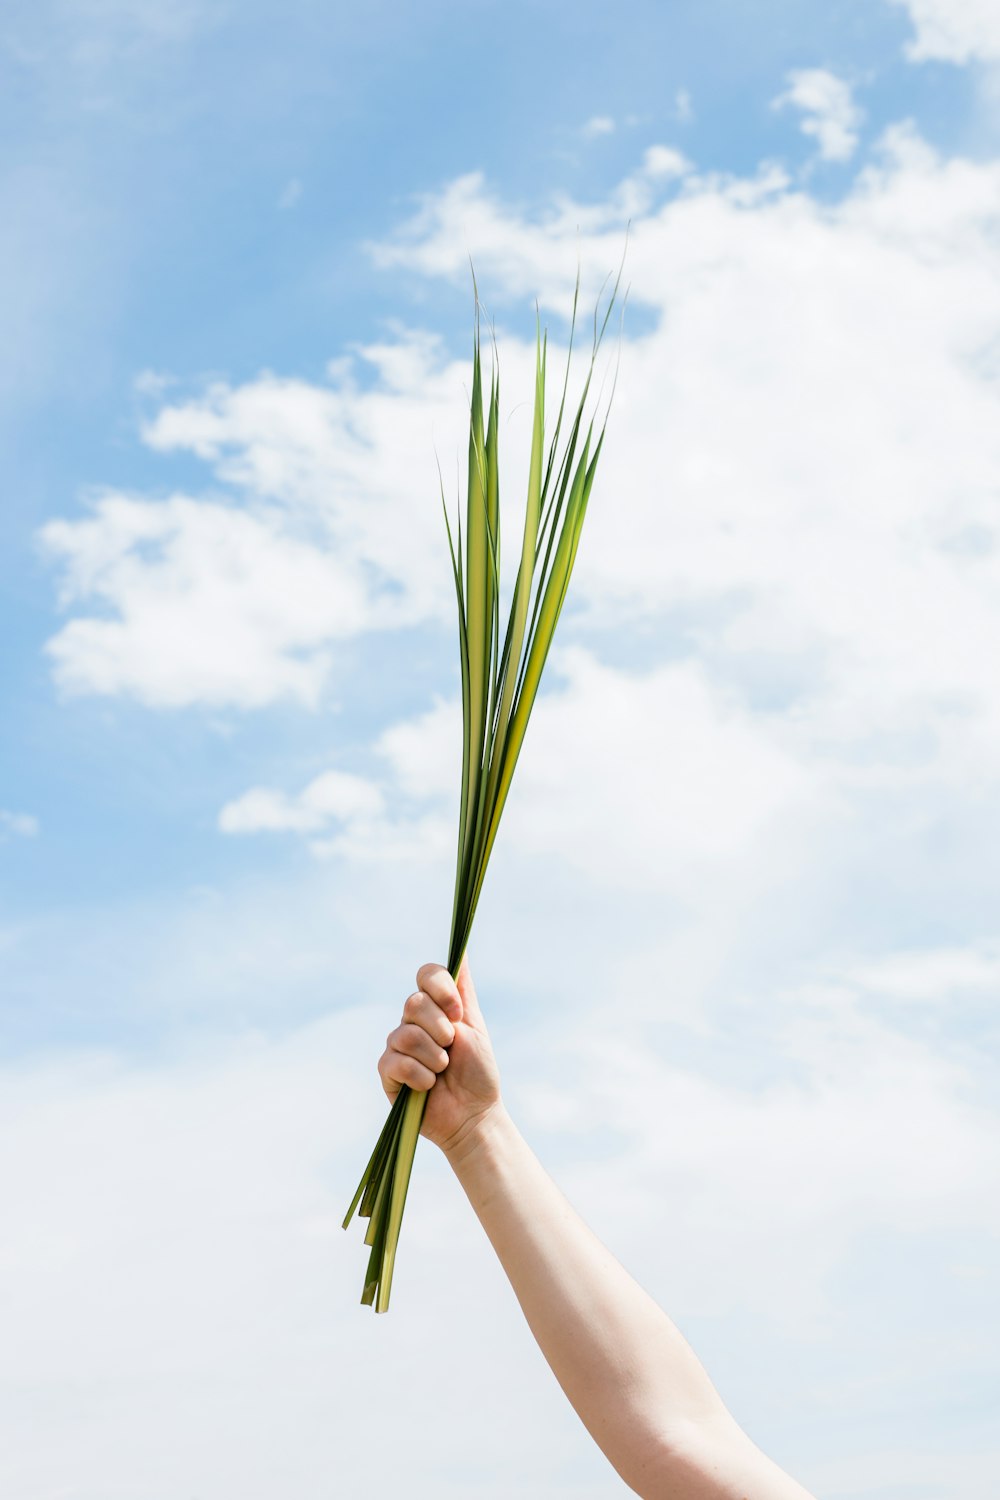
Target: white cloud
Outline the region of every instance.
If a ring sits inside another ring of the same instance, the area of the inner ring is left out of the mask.
[[[668,179],[682,176],[691,170],[691,165],[683,155],[674,148],[659,145],[648,148],[643,157],[642,173],[648,177],[656,179]]]
[[[615,121],[611,116],[597,115],[590,118],[582,128],[582,132],[585,137],[594,138],[614,134],[616,127]]]
[[[690,165],[676,149],[658,143],[648,147],[638,168],[622,180],[605,202],[587,204],[561,197],[537,218],[521,217],[487,190],[483,174],[475,172],[456,178],[439,193],[422,195],[417,212],[388,239],[370,247],[377,266],[404,267],[426,274],[464,281],[468,273],[469,254],[473,254],[481,285],[489,283],[506,295],[543,299],[543,305],[569,313],[578,264],[585,303],[602,287],[608,270],[621,261],[627,222],[653,214],[662,179],[671,180],[690,172]]]
[[[217,823],[225,833],[291,832],[307,835],[315,855],[368,863],[434,859],[451,850],[454,840],[454,809],[461,759],[461,718],[458,704],[441,702],[429,711],[386,729],[373,747],[384,768],[383,783],[335,770],[323,772],[294,795],[272,787],[254,787],[223,806]]]
[[[520,1494],[543,1500],[574,1475],[573,1492],[590,1500],[609,1494],[609,1476],[532,1346],[464,1197],[426,1144],[418,1157],[389,1317],[377,1324],[356,1302],[366,1252],[338,1223],[383,1112],[373,1068],[391,999],[358,1003],[280,1037],[252,1033],[154,1065],[99,1054],[5,1067],[0,1092],[0,1138],[18,1146],[0,1154],[0,1188],[8,1213],[4,1265],[20,1291],[7,1313],[0,1368],[6,1390],[0,1488],[31,1500],[69,1488],[86,1500],[140,1488],[154,1500],[209,1482],[219,1495],[271,1500],[277,1482],[312,1500],[335,1471],[344,1494],[362,1493],[387,1406],[395,1412],[394,1440],[380,1455],[380,1479],[423,1497]],[[933,1384],[989,1366],[989,1330],[951,1327],[953,1270],[923,1258],[920,1236],[946,1230],[956,1256],[986,1258],[998,1227],[995,1183],[1000,1147],[995,1114],[970,1102],[963,1065],[936,1045],[909,1040],[871,1018],[857,996],[847,1004],[792,996],[768,1040],[773,1074],[754,1085],[725,1081],[727,1048],[754,1055],[754,1011],[733,1012],[700,1063],[678,1060],[682,1032],[635,1023],[627,989],[611,987],[522,1017],[516,1043],[502,1023],[502,993],[481,976],[484,1003],[508,1039],[510,1105],[574,1201],[684,1326],[737,1411],[764,1410],[773,1443],[804,1453],[795,1425],[817,1400],[838,1407],[837,1432],[824,1423],[795,1470],[811,1486],[841,1461],[850,1422],[870,1423],[871,1381],[882,1381],[879,1410],[888,1422]],[[443,1275],[451,1320],[491,1356],[477,1368],[477,1400],[447,1444],[425,1442],[454,1378],[454,1351],[439,1335]],[[854,1449],[853,1494],[874,1500],[883,1481],[883,1453]],[[970,1496],[987,1497],[990,1457],[965,1472]],[[830,1346],[846,1321],[852,1357],[838,1370]],[[917,1278],[902,1294],[884,1278],[902,1260]],[[844,1282],[840,1267],[855,1254],[858,1278]],[[913,1467],[925,1447],[911,1442]]]
[[[676,662],[645,673],[626,673],[603,666],[589,653],[580,649],[554,653],[549,669],[549,690],[539,699],[517,773],[517,789],[506,816],[504,843],[524,856],[553,855],[619,893],[635,888],[690,895],[703,882],[716,889],[720,869],[738,859],[754,863],[768,846],[773,861],[778,824],[783,820],[805,831],[820,799],[816,781],[782,744],[779,729],[768,735],[733,695],[719,692],[695,662]],[[253,832],[282,829],[313,836],[332,820],[347,825],[333,844],[313,843],[318,852],[398,858],[400,847],[419,849],[429,826],[452,830],[434,843],[451,848],[460,765],[461,719],[457,703],[441,703],[429,712],[391,726],[373,746],[385,770],[379,785],[330,771],[295,796],[271,788],[255,787],[222,809],[219,822],[225,832]]]
[[[699,664],[677,661],[638,675],[608,669],[584,651],[565,653],[557,664],[566,685],[540,700],[518,772],[519,784],[505,835],[528,853],[556,851],[603,882],[610,874],[616,889],[639,888],[690,892],[708,868],[712,878],[738,855],[749,858],[756,843],[773,837],[775,820],[783,816],[802,820],[815,793],[807,770],[735,700],[712,686]]]
[[[870,994],[899,1001],[941,1004],[960,994],[979,994],[995,1002],[1000,992],[1000,943],[984,941],[966,946],[949,948],[926,948],[894,953],[883,958],[857,965],[851,977]]]
[[[224,806],[219,815],[219,827],[225,833],[250,833],[264,831],[292,831],[314,834],[332,822],[367,822],[379,816],[383,809],[383,800],[379,789],[363,778],[332,769],[316,777],[297,796],[291,797],[281,792],[262,787],[253,788]]]
[[[328,675],[331,646],[349,636],[450,616],[454,608],[434,461],[435,439],[445,456],[459,452],[465,368],[443,361],[432,340],[406,337],[358,353],[376,380],[358,390],[350,367],[335,369],[329,388],[264,376],[236,389],[215,384],[201,397],[161,407],[146,431],[147,442],[160,451],[187,449],[206,461],[237,499],[176,496],[164,501],[111,493],[98,498],[84,518],[49,522],[40,533],[43,546],[63,565],[63,603],[80,611],[47,645],[59,682],[66,691],[130,695],[158,708],[197,703],[257,707],[284,697],[315,705]]]
[[[861,113],[854,101],[850,85],[826,69],[800,69],[788,73],[789,88],[773,101],[773,108],[792,106],[803,114],[801,131],[816,140],[820,156],[826,160],[840,162],[848,160],[856,150]]]
[[[63,604],[102,605],[107,612],[73,619],[46,645],[59,685],[69,693],[129,694],[154,707],[178,707],[193,703],[256,707],[284,696],[315,704],[327,672],[329,642],[356,632],[369,621],[368,603],[358,582],[333,554],[291,534],[286,521],[273,507],[259,506],[254,513],[219,503],[179,496],[160,502],[113,494],[97,499],[87,520],[48,522],[41,534],[45,547],[63,562]]]
[[[8,834],[20,837],[30,838],[36,836],[39,831],[38,819],[33,815],[13,812],[0,808],[0,841]]]
[[[472,237],[482,277],[517,297],[547,286],[565,307],[579,257],[591,271],[617,263],[627,199],[646,202],[634,219],[628,269],[633,297],[655,314],[651,328],[625,341],[617,400],[572,594],[595,647],[627,630],[675,658],[696,660],[708,702],[738,701],[748,736],[837,799],[885,786],[993,787],[1000,730],[1000,685],[982,643],[999,632],[997,486],[1000,458],[995,352],[1000,334],[1000,257],[993,228],[1000,205],[1000,169],[995,163],[940,159],[911,129],[896,127],[838,205],[820,204],[771,170],[752,180],[696,175],[670,147],[651,147],[638,170],[601,204],[564,204],[538,218],[509,211],[475,176],[447,186],[380,253],[383,260],[433,275],[467,275],[462,246]],[[375,381],[359,386],[352,365],[334,367],[328,387],[269,377],[162,406],[146,430],[154,448],[193,451],[243,503],[105,497],[87,519],[51,523],[44,539],[66,561],[67,599],[78,611],[50,646],[62,683],[78,690],[133,693],[151,703],[262,703],[283,695],[316,702],[337,641],[348,634],[452,617],[453,606],[434,484],[414,483],[414,454],[431,455],[432,428],[445,462],[461,448],[463,363],[452,364],[430,339],[402,334],[362,352]],[[500,331],[510,415],[507,483],[519,494],[530,348]]]
[[[978,60],[989,62],[1000,61],[1000,11],[993,0],[889,0],[893,5],[904,7],[909,13],[917,34],[906,46],[907,56],[913,61],[943,60],[957,64],[966,64]]]
[[[875,1018],[847,987],[824,998],[808,990],[786,994],[787,1013],[767,1035],[770,1081],[759,1087],[734,1086],[670,1059],[668,1044],[651,1045],[649,1022],[632,1028],[625,986],[606,995],[605,1013],[616,1017],[612,1035],[587,1029],[581,1078],[550,1085],[548,1107],[566,1128],[585,1132],[597,1121],[620,1142],[619,1152],[605,1171],[590,1164],[578,1171],[580,1190],[601,1203],[603,1214],[636,1223],[635,1254],[643,1266],[655,1265],[655,1227],[669,1202],[684,1202],[686,1222],[699,1224],[690,1242],[666,1252],[695,1296],[691,1311],[717,1313],[722,1286],[738,1305],[770,1303],[775,1320],[819,1336],[831,1312],[822,1282],[847,1256],[860,1219],[872,1230],[917,1237],[946,1225],[955,1236],[976,1228],[987,1238],[1000,1232],[997,1204],[978,1203],[977,1194],[1000,1165],[1000,1121],[992,1107],[973,1103],[973,1077],[948,1048],[939,1056],[933,1043],[912,1038]],[[753,1052],[752,1029],[736,1010],[719,1013],[710,1038],[716,1047],[735,1042]],[[637,1162],[635,1174],[621,1172],[627,1155]]]
[[[993,229],[1000,202],[1000,170],[995,163],[940,159],[908,129],[888,132],[878,157],[839,206],[821,205],[777,180],[685,179],[684,191],[634,222],[628,269],[633,297],[656,308],[662,320],[650,334],[626,341],[616,404],[573,589],[594,623],[619,632],[627,621],[660,621],[678,650],[697,654],[711,677],[738,688],[751,703],[780,705],[800,756],[839,761],[847,778],[929,774],[947,764],[953,777],[993,777],[1000,729],[1000,686],[982,644],[1000,631],[996,584],[1000,560],[996,476],[1000,469],[994,353],[1000,332],[1000,258]],[[564,306],[576,261],[575,222],[591,213],[580,254],[585,265],[613,264],[619,195],[588,211],[569,204],[541,223],[509,213],[474,179],[464,179],[428,202],[387,254],[426,273],[457,274],[456,247],[473,234],[488,263],[480,269],[518,295],[543,283]]]
[[[381,733],[374,748],[395,783],[406,797],[417,800],[432,798],[449,801],[456,796],[461,767],[461,711],[458,702],[439,701],[430,709],[414,718],[396,723]]]

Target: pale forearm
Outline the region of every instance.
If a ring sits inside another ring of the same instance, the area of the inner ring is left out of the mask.
[[[675,1326],[588,1229],[539,1164],[502,1107],[498,1070],[466,963],[455,981],[443,966],[430,963],[417,972],[418,990],[405,1001],[403,1023],[391,1033],[378,1068],[390,1099],[402,1083],[428,1092],[422,1132],[444,1149],[504,1267],[539,1346],[583,1422],[627,1483],[647,1500],[811,1500],[807,1493],[755,1447],[728,1413],[696,1357]]]
[[[723,1425],[730,1420],[705,1371],[675,1326],[584,1224],[543,1169],[502,1108],[479,1133],[450,1153],[452,1164],[503,1265],[533,1333],[561,1385],[590,1432],[628,1483],[643,1493],[651,1493],[650,1474],[664,1470],[664,1447],[696,1426]]]

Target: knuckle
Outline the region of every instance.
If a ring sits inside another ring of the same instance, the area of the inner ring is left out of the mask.
[[[378,1066],[378,1073],[385,1088],[394,1087],[398,1089],[400,1082],[400,1058],[396,1055],[387,1053],[380,1060]]]
[[[406,1058],[407,1083],[421,1091],[427,1090],[433,1080],[433,1075],[420,1062],[413,1058]]]
[[[412,1021],[419,1012],[421,1005],[421,996],[419,992],[415,992],[408,996],[403,1006],[403,1017],[407,1020]]]

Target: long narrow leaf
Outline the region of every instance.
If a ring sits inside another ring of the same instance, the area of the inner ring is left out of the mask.
[[[544,439],[545,381],[545,359],[540,336],[536,329],[536,364],[533,430],[521,558],[511,613],[510,647],[497,722],[497,743],[504,748],[516,684],[516,665],[520,662],[521,652],[528,612],[541,506]],[[491,764],[489,790],[491,804],[495,795],[501,769],[503,749]]]
[[[604,438],[603,425],[594,444],[594,419],[586,422],[596,361],[621,281],[621,267],[602,317],[603,288],[594,311],[592,346],[582,388],[564,437],[580,282],[577,274],[566,366],[554,430],[547,443],[545,429],[547,337],[536,322],[535,396],[528,484],[520,557],[505,629],[501,620],[501,516],[499,470],[499,377],[495,349],[485,418],[478,289],[476,307],[464,542],[461,510],[453,533],[442,486],[442,500],[458,613],[462,695],[463,749],[455,883],[448,966],[455,978],[469,939],[490,858],[554,634],[567,594]],[[396,1097],[345,1220],[345,1228],[356,1211],[369,1220],[365,1239],[370,1249],[362,1300],[380,1312],[388,1308],[400,1230],[427,1094],[404,1087]],[[603,406],[603,388],[595,404]]]
[[[492,613],[489,596],[490,568],[485,482],[485,467],[481,364],[477,308],[469,447],[466,538],[466,616],[469,663],[469,712],[470,732],[469,792],[465,837],[468,846],[477,805],[485,724]]]

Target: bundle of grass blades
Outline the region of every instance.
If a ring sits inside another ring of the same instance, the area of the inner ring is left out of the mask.
[[[465,537],[458,519],[456,542],[442,494],[458,606],[463,715],[463,756],[457,866],[448,966],[456,978],[466,948],[497,831],[574,564],[604,436],[586,416],[596,360],[618,292],[620,271],[601,318],[599,301],[594,315],[592,348],[580,398],[563,437],[579,288],[577,281],[565,375],[555,427],[546,453],[545,412],[547,337],[537,331],[533,429],[521,555],[505,630],[500,629],[500,496],[498,462],[499,378],[494,354],[485,421],[478,295],[476,308]],[[427,1096],[404,1085],[397,1095],[343,1224],[346,1230],[356,1210],[369,1221],[365,1241],[371,1252],[361,1302],[383,1313],[388,1308],[397,1246],[411,1171]]]

